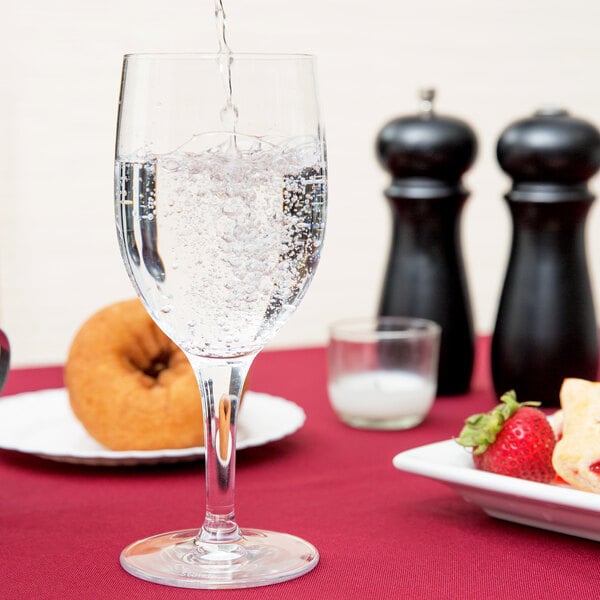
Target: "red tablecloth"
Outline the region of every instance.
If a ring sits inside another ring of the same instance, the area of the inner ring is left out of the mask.
[[[157,599],[170,598],[353,599],[530,599],[599,598],[598,573],[599,543],[492,519],[442,484],[393,469],[392,458],[399,451],[456,435],[466,415],[490,408],[492,401],[484,346],[470,395],[438,399],[428,420],[418,428],[403,432],[375,432],[354,430],[341,424],[332,413],[327,399],[325,351],[320,349],[265,352],[255,361],[250,388],[289,398],[303,407],[308,415],[305,427],[287,439],[239,452],[237,478],[237,514],[240,525],[290,532],[313,542],[322,554],[317,569],[298,579],[269,587],[229,591],[188,590],[161,586],[136,579],[120,568],[119,553],[127,543],[157,532],[200,526],[204,508],[204,478],[202,462],[146,467],[88,467],[58,463],[5,451],[0,453],[0,597],[4,599]],[[61,368],[19,370],[11,373],[5,394],[63,385]]]

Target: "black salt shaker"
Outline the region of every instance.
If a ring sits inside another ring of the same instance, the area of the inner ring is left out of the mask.
[[[511,212],[513,228],[512,245],[493,336],[491,358],[494,387],[498,394],[514,388],[520,401],[539,401],[545,406],[558,406],[560,387],[565,376],[596,380],[598,365],[598,342],[596,318],[585,250],[585,226],[587,214],[594,199],[588,188],[588,181],[600,167],[600,134],[592,124],[571,116],[562,109],[539,110],[531,117],[513,123],[501,134],[497,146],[497,155],[501,168],[513,179],[512,188],[505,197]]]
[[[461,247],[460,215],[468,194],[460,179],[474,161],[477,150],[476,136],[468,124],[456,118],[439,116],[433,112],[434,90],[421,91],[421,109],[418,114],[394,119],[382,129],[377,140],[377,153],[381,164],[394,178],[385,193],[392,207],[393,223],[392,242],[379,310],[381,316],[398,315],[426,318],[437,322],[442,328],[437,394],[442,395],[456,395],[468,391],[473,368],[474,352],[474,336],[471,311]]]

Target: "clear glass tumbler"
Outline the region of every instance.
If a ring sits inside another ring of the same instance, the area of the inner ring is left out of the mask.
[[[328,388],[332,407],[340,419],[347,424],[359,428],[384,429],[405,429],[416,426],[424,420],[432,405],[436,395],[439,349],[441,328],[434,322],[422,319],[399,317],[383,317],[342,321],[331,325],[328,352],[329,377]]]

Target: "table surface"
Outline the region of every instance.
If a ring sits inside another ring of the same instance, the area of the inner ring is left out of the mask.
[[[14,452],[0,451],[0,597],[7,600],[38,598],[167,599],[216,597],[260,599],[440,599],[597,598],[600,543],[493,519],[441,483],[394,469],[391,459],[400,451],[457,435],[467,415],[490,408],[494,401],[487,369],[487,341],[480,341],[471,392],[467,395],[437,399],[429,418],[418,428],[401,432],[357,431],[338,422],[329,405],[326,388],[326,355],[323,348],[263,352],[254,363],[250,389],[285,397],[303,406],[308,418],[303,428],[286,439],[239,452],[236,485],[237,518],[240,525],[293,533],[312,542],[320,551],[321,561],[313,571],[297,579],[272,586],[242,590],[215,591],[172,588],[138,580],[120,568],[119,553],[127,543],[158,532],[201,526],[204,509],[204,471],[202,462],[132,467],[95,467],[60,463]],[[3,395],[62,386],[61,367],[12,370]]]

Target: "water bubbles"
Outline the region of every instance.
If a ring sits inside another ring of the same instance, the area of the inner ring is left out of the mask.
[[[236,207],[233,203],[229,203],[229,204],[223,206],[221,210],[223,215],[227,216],[228,217],[234,217],[237,213]]]
[[[229,254],[225,259],[225,260],[229,265],[235,269],[239,268],[243,264],[243,260],[242,256],[234,254]],[[239,276],[239,272],[237,275]]]
[[[232,244],[235,242],[235,236],[233,231],[228,230],[223,232],[221,236],[221,240],[227,245]]]
[[[192,159],[188,161],[187,169],[188,175],[195,175],[202,174],[204,169],[203,163]]]
[[[177,161],[174,157],[170,156],[169,156],[161,162],[161,166],[166,170],[172,172],[176,171],[179,169],[180,165],[179,161]]]
[[[133,195],[135,237],[139,244],[143,240],[141,221],[153,219],[160,256],[169,268],[156,300],[156,316],[169,326],[169,335],[179,343],[186,339],[186,353],[223,356],[237,349],[253,349],[267,341],[295,306],[314,270],[323,233],[325,191],[324,166],[299,160],[295,141],[279,149],[280,140],[254,138],[235,133],[236,154],[229,153],[230,132],[194,135],[180,150],[158,157],[153,164],[147,157],[132,170],[117,171],[120,177],[133,178]],[[141,289],[156,289],[156,282],[147,282],[148,274],[131,263],[133,274]],[[147,211],[134,212],[143,200]],[[152,186],[146,186],[152,173],[157,173]]]
[[[264,277],[261,277],[258,286],[259,290],[263,293],[268,293],[272,291],[273,287],[273,282],[271,278],[266,276],[262,276]]]

